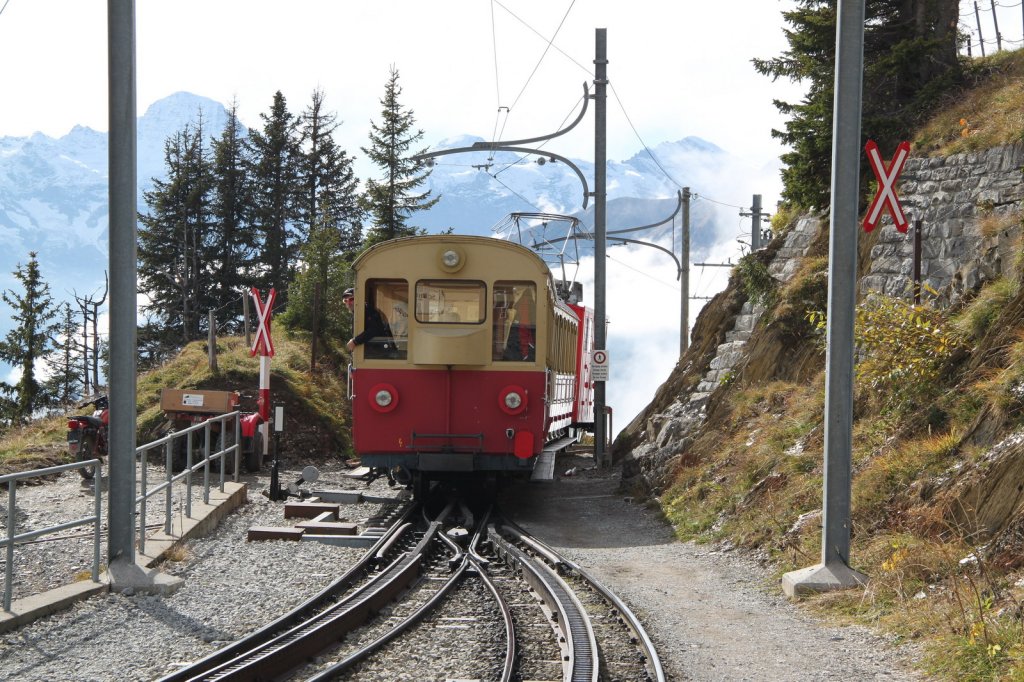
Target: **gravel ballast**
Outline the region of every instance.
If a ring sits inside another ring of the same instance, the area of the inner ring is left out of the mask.
[[[558,472],[574,467],[577,473],[550,484],[516,485],[501,495],[505,510],[529,530],[570,557],[615,591],[641,618],[656,644],[670,680],[922,680],[912,672],[913,650],[895,647],[864,628],[824,626],[784,599],[780,590],[764,590],[765,571],[739,553],[673,541],[671,530],[650,511],[616,494],[616,472],[585,471],[588,460],[559,462]],[[331,582],[363,550],[285,541],[245,542],[249,526],[286,524],[281,503],[272,503],[259,492],[267,487],[267,476],[250,477],[249,502],[227,517],[209,537],[188,542],[180,561],[165,561],[160,570],[184,578],[184,585],[173,595],[112,594],[95,597],[62,612],[0,636],[0,679],[21,681],[82,680],[152,680],[169,673],[282,614]],[[82,495],[76,474],[64,475],[56,481],[18,490],[19,504],[29,510],[33,496],[58,505],[63,485],[71,497]],[[365,489],[365,484],[341,477],[341,467],[326,467],[315,488]],[[343,507],[348,520],[362,524],[381,508],[367,504]],[[69,553],[75,565],[64,568],[69,574],[81,570],[81,559]],[[62,554],[49,546],[47,561],[60,563]],[[379,481],[370,486],[373,492],[388,494],[388,487]],[[410,653],[407,671],[418,656]]]

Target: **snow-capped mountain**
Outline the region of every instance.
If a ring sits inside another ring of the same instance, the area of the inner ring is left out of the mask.
[[[5,247],[0,255],[0,290],[12,286],[11,272],[35,250],[55,297],[63,300],[73,288],[83,293],[102,283],[107,251],[107,134],[79,126],[57,139],[38,133],[29,137],[0,137],[0,237]],[[512,212],[572,213],[581,219],[585,228],[592,228],[592,200],[588,211],[583,211],[584,191],[577,175],[564,164],[545,157],[524,157],[517,153],[484,151],[438,157],[428,184],[441,199],[431,211],[414,215],[414,222],[432,232],[452,227],[458,232],[490,235],[492,227]],[[676,204],[677,179],[723,173],[730,163],[728,155],[712,144],[692,136],[679,141],[662,143],[652,149],[657,161],[644,149],[625,161],[608,162],[608,230],[653,223],[670,215]],[[138,120],[138,162],[139,210],[146,211],[142,193],[151,187],[152,178],[164,175],[164,146],[167,139],[188,124],[195,126],[201,119],[206,139],[219,135],[228,117],[224,106],[216,101],[180,91],[151,105]],[[714,240],[715,229],[704,229],[712,219],[711,211],[696,204],[691,214],[696,252]],[[465,136],[440,142],[435,148],[467,147],[481,139]],[[593,163],[574,159],[587,181],[592,184]],[[6,326],[0,314],[0,329]]]

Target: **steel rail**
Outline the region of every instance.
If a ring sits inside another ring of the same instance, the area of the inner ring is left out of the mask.
[[[544,603],[555,614],[552,626],[558,633],[560,642],[565,648],[562,662],[563,672],[563,682],[599,682],[599,653],[592,624],[586,611],[567,584],[550,568],[543,561],[530,556],[500,535],[492,524],[488,534],[495,551],[507,561],[513,562],[520,567],[526,580],[541,597]]]
[[[401,554],[389,565],[343,599],[284,632],[229,660],[192,680],[227,681],[266,679],[280,676],[343,638],[350,632],[364,624],[375,614],[413,584],[422,573],[428,549],[434,544],[443,520],[451,512],[453,504],[449,503],[424,532],[413,550]]]
[[[352,654],[321,672],[307,679],[306,682],[321,682],[334,679],[338,675],[368,657],[394,638],[410,629],[414,625],[418,623],[437,607],[443,599],[447,597],[469,572],[470,560],[464,555],[459,566],[449,579],[423,604],[401,621],[393,625],[390,630]]]
[[[182,669],[161,678],[158,682],[182,682],[186,680],[201,679],[202,675],[272,639],[276,634],[310,618],[312,614],[323,607],[326,601],[334,599],[370,574],[378,564],[383,548],[392,546],[395,538],[410,527],[408,520],[418,509],[417,505],[408,505],[379,540],[365,552],[363,556],[339,578],[298,606],[257,630]]]
[[[503,528],[515,536],[521,538],[542,555],[557,557],[559,570],[567,570],[575,573],[590,585],[619,612],[622,621],[632,633],[639,648],[649,663],[654,682],[665,682],[667,678],[653,642],[647,633],[639,619],[619,597],[576,563],[559,555],[556,551],[541,541],[531,536],[514,522],[503,520]]]

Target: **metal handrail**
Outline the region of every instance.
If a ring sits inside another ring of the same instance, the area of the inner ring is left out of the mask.
[[[209,504],[211,462],[219,460],[224,461],[233,453],[235,462],[233,481],[239,481],[241,458],[240,412],[236,411],[211,418],[136,448],[136,459],[141,468],[140,480],[142,493],[135,500],[139,531],[138,547],[140,553],[145,553],[146,513],[148,499],[165,492],[165,513],[164,532],[170,536],[173,505],[173,483],[185,479],[185,517],[192,518],[192,474],[203,469],[203,499],[205,504]],[[0,538],[0,547],[6,554],[3,600],[3,610],[10,611],[13,594],[14,547],[18,544],[65,530],[90,524],[94,525],[92,581],[99,582],[100,551],[102,519],[102,487],[97,479],[94,489],[94,513],[89,516],[18,534],[16,530],[16,494],[18,481],[92,467],[99,471],[101,463],[97,458],[85,461],[8,474],[0,476],[0,485],[8,485],[8,519],[5,538]],[[164,480],[148,490],[148,453],[160,445],[164,446],[166,458],[166,472]],[[232,445],[220,449],[211,453],[211,425],[219,422],[223,434],[229,420],[233,420],[235,437]],[[186,450],[186,468],[175,476],[172,471],[173,441],[178,438],[188,438]],[[193,463],[192,433],[202,429],[204,433],[207,456],[197,463]],[[225,466],[220,466],[219,489],[224,493],[225,479]]]
[[[98,483],[94,487],[94,511],[93,515],[16,535],[16,494],[18,481],[92,466],[98,469],[100,462],[97,458],[86,461],[44,468],[26,472],[18,472],[0,476],[0,485],[6,484],[8,488],[7,531],[6,538],[0,540],[0,546],[6,550],[5,583],[3,598],[3,609],[9,612],[11,608],[13,589],[14,548],[16,544],[64,530],[93,523],[94,529],[94,552],[91,578],[94,583],[99,581],[101,511],[101,487]]]
[[[209,504],[210,478],[210,463],[220,459],[219,490],[224,493],[226,470],[224,464],[229,454],[234,454],[234,472],[232,479],[235,483],[239,480],[241,460],[240,413],[236,411],[213,417],[178,431],[173,432],[149,443],[136,447],[136,456],[141,466],[140,480],[142,493],[135,500],[139,522],[138,551],[145,553],[145,539],[148,500],[160,493],[165,492],[165,511],[164,532],[170,536],[173,511],[173,484],[184,479],[185,485],[184,515],[191,519],[192,499],[192,474],[200,469],[204,471],[203,484],[203,504]],[[148,486],[148,453],[163,445],[165,458],[165,479],[150,490]],[[225,438],[221,438],[221,449],[211,453],[211,425],[220,422],[220,432],[224,435],[228,420],[233,420],[235,436],[233,444],[227,447],[223,446]],[[186,467],[176,475],[172,472],[173,442],[179,438],[186,438]],[[193,463],[192,433],[203,429],[206,456],[199,463]]]

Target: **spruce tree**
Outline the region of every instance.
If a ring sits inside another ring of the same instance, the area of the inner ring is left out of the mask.
[[[279,299],[284,299],[296,265],[298,248],[304,237],[299,220],[297,201],[299,190],[299,148],[297,136],[298,121],[288,110],[286,100],[279,90],[274,95],[270,112],[259,114],[264,124],[262,130],[251,130],[247,142],[248,152],[247,173],[252,184],[252,210],[249,220],[260,236],[260,252],[258,257],[262,270],[260,281],[256,283],[263,288],[276,287]]]
[[[902,140],[910,137],[914,129],[940,104],[940,95],[953,89],[963,78],[957,51],[958,0],[869,0],[866,5],[862,119],[862,139],[874,139],[883,150],[891,150]],[[791,149],[782,155],[783,199],[798,206],[823,208],[829,205],[835,60],[836,0],[798,0],[798,7],[782,14],[791,28],[785,32],[790,48],[776,58],[752,60],[757,71],[774,79],[781,77],[807,84],[807,96],[799,103],[775,101],[776,108],[789,118],[783,131],[773,130],[771,134]],[[862,159],[862,177],[867,178],[868,166]]]
[[[36,411],[50,403],[44,387],[36,377],[36,362],[45,358],[58,325],[52,321],[57,314],[48,286],[42,278],[36,253],[31,251],[28,265],[19,264],[13,275],[22,285],[23,293],[7,290],[0,296],[14,311],[13,318],[15,325],[0,343],[0,360],[21,369],[21,376],[16,384],[0,383],[0,388],[7,398],[3,403],[4,414],[0,414],[0,423],[26,423]]]
[[[55,407],[70,405],[81,396],[82,382],[80,369],[81,365],[77,341],[78,327],[74,309],[66,302],[57,306],[57,323],[52,350],[46,355],[46,360],[49,377],[45,383],[45,390]]]
[[[254,256],[257,246],[256,234],[248,220],[252,197],[252,185],[246,174],[247,156],[244,128],[237,117],[237,103],[233,103],[224,129],[219,138],[211,141],[212,169],[211,209],[214,220],[211,247],[208,251],[213,273],[212,307],[218,311],[217,318],[219,323],[228,323],[231,328],[238,326],[231,322],[241,320],[241,307],[231,305],[231,301],[237,301],[241,292],[246,292],[255,282]]]
[[[423,162],[410,158],[425,151],[425,148],[411,154],[409,149],[423,137],[423,130],[414,129],[415,121],[413,111],[402,106],[399,101],[400,91],[398,70],[392,65],[381,103],[381,120],[379,124],[371,121],[370,146],[361,149],[382,171],[381,179],[368,179],[364,196],[365,206],[374,224],[367,237],[367,245],[403,236],[410,236],[417,233],[417,228],[407,222],[412,213],[431,208],[440,198],[430,198],[431,191],[416,194],[412,192],[427,180],[430,174]]]
[[[206,320],[205,310],[213,306],[210,251],[216,248],[213,238],[210,193],[212,182],[211,166],[203,147],[202,122],[197,126],[188,125],[165,142],[165,161],[167,180],[153,178],[153,190],[143,193],[150,213],[140,215],[138,238],[139,281],[140,291],[150,298],[146,311],[156,314],[166,328],[184,344],[201,336]]]
[[[354,250],[360,245],[363,213],[358,197],[358,181],[353,170],[353,159],[335,143],[333,135],[340,125],[335,114],[323,111],[324,95],[321,90],[314,90],[310,104],[300,117],[300,139],[299,176],[303,191],[297,205],[300,218],[308,234],[318,222],[330,225],[339,233],[341,250]]]

